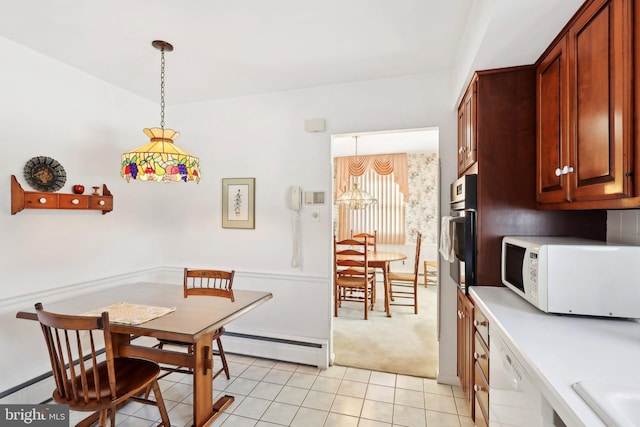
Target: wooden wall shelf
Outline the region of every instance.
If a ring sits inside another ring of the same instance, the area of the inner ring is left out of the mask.
[[[48,192],[24,191],[14,175],[11,175],[11,214],[13,215],[25,209],[61,209],[84,210],[101,210],[103,215],[113,210],[113,197],[106,185],[103,184],[102,191],[102,195],[88,195]]]

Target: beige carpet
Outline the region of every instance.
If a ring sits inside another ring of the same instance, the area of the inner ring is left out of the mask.
[[[426,290],[421,283],[418,294],[419,314],[415,315],[412,307],[391,306],[392,318],[385,317],[382,285],[379,279],[377,291],[377,300],[373,312],[370,311],[368,320],[364,321],[362,304],[353,302],[344,302],[339,310],[339,317],[334,317],[333,340],[336,365],[381,371],[428,378],[436,378],[438,362],[437,323],[437,286],[430,284]]]

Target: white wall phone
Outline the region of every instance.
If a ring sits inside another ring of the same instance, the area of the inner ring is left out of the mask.
[[[301,194],[301,190],[299,186],[291,186],[288,191],[287,204],[288,208],[292,210],[297,211],[301,208],[302,202]]]

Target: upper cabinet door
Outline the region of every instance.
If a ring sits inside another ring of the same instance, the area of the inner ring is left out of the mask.
[[[476,106],[477,102],[477,78],[473,78],[458,109],[458,175],[462,176],[467,169],[477,161],[477,110]]]
[[[625,174],[630,170],[630,165],[625,163],[625,153],[629,152],[632,133],[633,92],[632,77],[633,16],[631,0],[601,0],[593,2],[568,30],[568,62],[571,82],[569,86],[571,120],[569,156],[573,173],[568,173],[573,193],[571,199],[577,201],[629,197]]]
[[[633,189],[634,153],[633,138],[634,115],[634,83],[637,72],[634,68],[634,15],[633,0],[594,0],[571,22],[565,35],[540,61],[537,70],[537,200],[541,207],[576,209],[631,207],[639,201],[623,200],[636,196]]]
[[[563,38],[547,55],[537,68],[536,78],[537,92],[537,129],[536,133],[537,139],[537,201],[547,203],[569,201],[569,182],[566,174],[561,173],[563,167],[569,163],[568,88],[568,72],[566,54],[566,38]]]

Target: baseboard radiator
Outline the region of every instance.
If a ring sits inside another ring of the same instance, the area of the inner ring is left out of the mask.
[[[297,337],[291,337],[280,335],[257,335],[228,331],[222,337],[225,353],[230,353],[277,360],[314,366],[316,366],[321,369],[327,369],[329,365],[328,350],[328,340]]]

